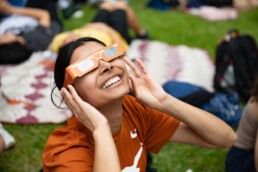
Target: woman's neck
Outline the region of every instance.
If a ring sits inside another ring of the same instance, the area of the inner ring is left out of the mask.
[[[111,101],[113,102],[105,106],[98,109],[107,119],[109,123],[112,134],[117,134],[120,129],[122,122],[122,98],[121,100]]]

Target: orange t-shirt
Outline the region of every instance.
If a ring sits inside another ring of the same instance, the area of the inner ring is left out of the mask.
[[[126,95],[123,101],[123,115],[122,124],[119,132],[113,136],[120,161],[122,171],[138,171],[145,172],[146,164],[147,161],[146,152],[158,153],[164,144],[168,142],[176,130],[180,121],[166,114],[150,108],[146,106],[136,98]],[[60,172],[73,171],[79,172],[84,171],[92,171],[94,158],[94,141],[91,132],[73,116],[67,121],[67,125],[54,130],[48,139],[42,157],[44,165],[43,167],[44,171],[56,171]]]

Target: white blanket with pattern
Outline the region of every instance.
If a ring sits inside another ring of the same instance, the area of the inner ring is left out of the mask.
[[[172,46],[166,43],[158,41],[135,40],[131,43],[130,48],[128,52],[128,56],[132,59],[136,57],[140,58],[144,63],[147,67],[149,71],[156,80],[161,84],[163,84],[168,81],[171,80],[187,82],[203,87],[210,91],[213,91],[213,78],[215,71],[215,66],[213,61],[208,52],[205,50],[197,48],[193,48],[183,45],[176,46]]]

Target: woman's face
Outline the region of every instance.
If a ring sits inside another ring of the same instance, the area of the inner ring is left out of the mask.
[[[78,93],[84,101],[88,102],[96,108],[101,107],[115,100],[123,98],[123,96],[127,94],[129,90],[129,79],[127,70],[125,64],[122,59],[114,59],[114,60],[107,62],[99,59],[99,66],[92,71],[74,80],[73,85]],[[73,53],[71,58],[70,63],[71,64],[80,59],[104,47],[104,46],[97,42],[91,41],[92,42],[87,42],[83,45],[77,48]]]

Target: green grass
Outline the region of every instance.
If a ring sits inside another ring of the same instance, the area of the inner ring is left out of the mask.
[[[215,60],[215,50],[217,42],[227,31],[234,28],[239,29],[240,33],[250,34],[258,41],[258,10],[251,10],[239,13],[239,18],[235,21],[209,22],[195,16],[191,16],[179,11],[156,11],[152,9],[144,9],[139,6],[146,1],[140,0],[131,0],[130,5],[135,11],[142,25],[150,34],[153,40],[159,40],[174,45],[184,44],[189,46],[202,48],[207,50]],[[55,125],[56,124],[35,125],[20,125],[4,124],[4,127],[16,138],[16,143],[15,147],[7,151],[4,151],[0,160],[0,171],[7,172],[34,172],[39,170],[42,166],[41,157],[44,146],[47,139],[52,130],[63,124]],[[228,150],[212,150],[193,146],[178,144],[174,144],[168,143],[161,151],[158,155],[153,155],[153,166],[160,172],[183,172],[190,168],[194,171],[217,172],[224,171],[224,161]],[[64,29],[69,30],[83,25],[91,20],[97,9],[83,5],[83,9],[85,13],[84,17],[79,19],[70,18],[64,22]]]

